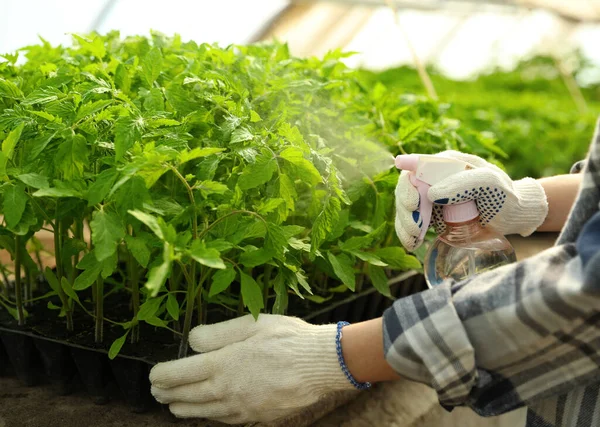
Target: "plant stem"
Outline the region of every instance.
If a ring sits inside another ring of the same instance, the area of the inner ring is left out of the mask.
[[[96,288],[97,296],[96,294],[95,332],[95,342],[99,344],[103,342],[103,324],[104,326],[103,317],[103,303],[104,283],[102,277],[98,277],[96,284],[97,284]]]
[[[193,209],[192,222],[192,237],[194,240],[198,238],[198,229],[197,218],[196,205],[192,187],[190,187],[188,182],[175,167],[171,166],[169,167],[177,177],[183,184],[185,186],[188,193],[188,196]]]
[[[6,298],[9,298],[9,282],[10,284],[4,265],[0,265],[0,272],[2,276],[3,280],[3,285],[2,287]]]
[[[270,279],[272,271],[272,266],[270,265],[266,265],[265,268],[263,275],[263,297],[264,313],[268,313],[268,307],[267,309],[270,284]]]
[[[134,258],[130,252],[128,265],[129,273],[128,275],[130,279],[131,287],[131,296],[133,316],[134,319],[137,319],[137,315],[139,311],[140,302],[139,283],[139,269],[137,264]],[[133,325],[131,335],[130,337],[131,343],[137,343],[139,340],[139,325]]]
[[[74,237],[79,240],[83,242],[83,220],[75,220],[74,227]],[[78,275],[78,271],[76,267],[79,261],[79,253],[76,253],[73,257],[72,276],[71,280],[71,284],[73,284]]]
[[[21,283],[21,251],[20,236],[15,235],[15,293],[17,310],[18,318],[18,322],[19,326],[23,326],[25,322],[23,307],[23,297]]]
[[[240,292],[238,303],[238,310],[237,308],[238,317],[241,317],[244,313],[244,304],[242,296]]]
[[[208,303],[208,301],[206,298],[202,300],[202,307],[201,320],[201,324],[207,324]]]
[[[60,284],[60,282],[63,274],[61,258],[61,236],[62,238],[61,222],[58,217],[59,207],[59,200],[57,200],[56,205],[56,216],[54,234],[54,244],[56,267],[57,277]]]
[[[168,280],[169,288],[169,292],[174,294],[175,298],[177,292],[179,288],[179,282],[183,273],[182,267],[178,264],[174,264],[172,270],[171,276]],[[173,324],[173,329],[177,331],[181,331],[181,325],[179,320],[175,320]],[[174,336],[177,338],[177,335]]]
[[[25,268],[25,292],[26,300],[25,304],[26,306],[30,306],[33,304],[30,302],[26,302],[32,300],[33,296],[32,286],[33,288],[32,277],[31,272],[29,268]]]
[[[191,328],[192,318],[194,308],[195,296],[195,285],[194,287],[195,273],[191,278],[187,285],[186,306],[186,310],[182,335],[182,339],[181,339],[178,357],[182,358],[187,356],[188,344],[189,333]],[[192,270],[194,273],[194,266],[195,262],[192,262]]]

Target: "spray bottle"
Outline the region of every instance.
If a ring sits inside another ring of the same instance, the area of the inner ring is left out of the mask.
[[[452,205],[444,205],[443,210],[443,217],[446,224],[446,229],[429,248],[425,258],[424,269],[426,281],[429,287],[440,285],[445,279],[463,280],[469,277],[516,261],[515,250],[506,238],[488,226],[484,227],[480,224],[479,212],[474,200]],[[429,188],[433,185],[452,175],[473,168],[470,164],[456,159],[438,156],[410,154],[396,156],[395,163],[397,168],[410,171],[410,181],[418,190],[420,197],[420,213],[423,223],[419,243],[423,241],[430,224],[433,206],[427,195]]]

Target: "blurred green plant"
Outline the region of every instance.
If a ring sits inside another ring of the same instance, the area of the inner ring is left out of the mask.
[[[585,157],[600,110],[600,84],[590,85],[581,89],[589,110],[584,113],[579,111],[566,86],[552,58],[538,56],[522,62],[512,71],[494,70],[467,81],[456,81],[445,77],[431,69],[431,77],[442,102],[448,103],[447,114],[459,120],[464,127],[477,131],[507,154],[508,158],[504,162],[505,168],[514,179],[527,176],[538,177],[567,173],[573,163]],[[416,71],[408,67],[400,67],[379,72],[361,71],[362,80],[366,87],[377,88],[381,84],[391,91],[424,93]],[[590,74],[594,67],[579,56],[575,76]]]

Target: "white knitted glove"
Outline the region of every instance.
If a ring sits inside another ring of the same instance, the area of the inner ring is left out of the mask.
[[[336,325],[314,326],[298,318],[275,315],[261,314],[256,322],[250,315],[217,324],[198,326],[191,331],[189,341],[192,348],[196,351],[205,353],[174,361],[158,364],[149,372],[153,396],[161,403],[168,404],[171,412],[178,417],[186,418],[190,417],[205,418],[231,424],[260,421],[265,422],[285,417],[315,402],[324,394],[335,391],[355,389],[340,368],[336,351]]]
[[[543,188],[535,179],[526,178],[513,182],[508,175],[496,166],[476,156],[453,151],[445,151],[437,155],[457,159],[471,164],[475,169],[463,171],[447,178],[432,186],[428,192],[428,197],[434,204],[431,221],[437,233],[442,233],[445,229],[442,213],[443,205],[459,203],[475,199],[479,211],[482,225],[490,225],[497,231],[505,235],[512,234],[531,235],[544,221],[548,211],[547,199]],[[417,210],[419,205],[419,193],[409,180],[410,171],[402,171],[395,191],[396,205],[395,229],[401,242],[408,251],[416,249],[422,225],[422,220]]]

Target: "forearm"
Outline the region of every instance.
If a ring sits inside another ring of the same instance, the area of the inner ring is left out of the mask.
[[[382,317],[376,319],[364,322],[354,324],[344,327],[342,331],[342,350],[345,362],[349,370],[356,380],[360,382],[377,382],[395,380],[400,378],[386,361],[384,356],[383,345],[383,334]]]
[[[571,174],[569,175],[561,175],[539,179],[538,181],[544,189],[548,203],[548,213],[544,223],[536,230],[542,232],[558,232],[563,228],[577,195],[582,178],[582,174]]]

